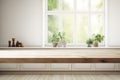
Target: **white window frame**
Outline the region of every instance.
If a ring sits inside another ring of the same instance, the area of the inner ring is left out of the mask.
[[[90,25],[91,27],[90,21],[91,17],[90,19],[91,16],[90,15],[93,14],[102,13],[104,16],[104,25],[103,29],[104,33],[103,34],[105,35],[105,39],[103,44],[100,44],[100,46],[108,47],[106,46],[108,46],[107,37],[107,31],[108,27],[107,29],[108,24],[107,20],[108,16],[107,18],[108,12],[107,14],[108,6],[107,8],[108,5],[107,4],[108,0],[104,0],[104,10],[100,12],[96,11],[96,12],[91,11],[93,12],[90,11],[91,7],[91,3],[90,5],[91,0],[89,0],[89,12],[84,12],[78,11],[76,10],[76,6],[73,7],[75,7],[74,11],[64,11],[63,13],[62,8],[62,0],[58,0],[60,1],[58,5],[58,7],[60,10],[56,12],[57,11],[48,11],[47,1],[49,0],[43,0],[43,45],[41,46],[46,47],[51,46],[50,42],[49,44],[48,41],[48,28],[47,24],[48,26],[47,21],[48,23],[47,15],[50,14],[52,15],[53,14],[57,15],[67,13],[74,13],[74,16],[76,16],[76,14],[85,13],[89,15],[89,22],[89,26],[88,27],[90,31]],[[75,37],[77,31],[75,30],[78,30],[76,24],[76,17],[74,17],[74,26],[72,26],[77,28],[72,30],[74,30],[73,33],[73,43],[71,44],[67,44],[67,47],[85,47],[86,46],[85,42],[84,44],[77,43],[77,37]],[[60,18],[59,25],[59,30],[62,31],[62,27],[61,29],[62,24],[60,24],[60,21],[62,21],[62,18]],[[76,2],[73,3],[76,5]],[[89,30],[89,34],[91,33]],[[90,35],[88,35],[89,36],[90,38]]]

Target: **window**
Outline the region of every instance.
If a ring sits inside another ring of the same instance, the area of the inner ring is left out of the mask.
[[[105,30],[105,9],[104,11],[105,1],[103,0],[46,0],[46,4],[45,17],[46,21],[45,19],[46,26],[45,24],[46,36],[47,36],[45,40],[46,40],[46,44],[47,44],[51,43],[50,38],[51,37],[53,33],[61,32],[65,32],[66,36],[67,43],[71,45],[83,45],[87,42],[85,41],[93,35],[91,34],[98,34],[96,33],[103,34],[104,36]]]

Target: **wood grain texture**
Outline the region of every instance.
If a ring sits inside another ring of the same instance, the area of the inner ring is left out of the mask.
[[[56,48],[52,49],[42,49],[22,50],[0,50],[0,63],[120,63],[120,49],[118,48],[113,49],[109,48],[90,48],[92,49],[88,48],[80,49],[79,48],[75,49],[65,48],[66,49],[58,48],[54,49]]]
[[[93,72],[89,71],[0,71],[0,75],[65,75],[63,74],[70,75],[120,75],[120,72],[110,71],[96,71],[98,72],[92,71]]]
[[[120,75],[111,75],[113,74],[109,75],[90,75],[92,74],[86,75],[68,75],[62,74],[64,75],[0,75],[0,80],[120,80]]]
[[[120,63],[120,58],[1,58],[0,61],[0,63]]]

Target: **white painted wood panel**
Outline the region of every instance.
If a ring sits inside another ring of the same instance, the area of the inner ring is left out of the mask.
[[[0,63],[0,71],[14,71],[19,70],[19,64],[15,63]]]
[[[97,70],[106,71],[114,71],[115,69],[115,64],[113,63],[99,63],[95,64],[95,68],[96,72]]]
[[[92,68],[91,64],[92,65],[93,64],[87,63],[76,63],[72,64],[72,70],[80,70],[83,71],[81,70],[87,71],[85,70],[89,71],[88,70],[90,71]]]
[[[118,63],[118,71],[120,71],[120,63]]]
[[[23,71],[27,71],[25,70],[30,71],[42,71],[49,70],[49,64],[43,63],[23,63],[25,64],[21,64],[21,66],[20,70]]]
[[[51,64],[50,65],[50,70],[70,70],[71,72],[71,64],[65,63],[53,63]]]
[[[22,63],[24,64],[16,63],[0,63],[0,71],[120,71],[120,63],[103,63],[105,64],[101,63],[95,63],[97,64],[89,63],[71,63],[73,64],[67,63],[50,63],[52,64],[44,63]]]

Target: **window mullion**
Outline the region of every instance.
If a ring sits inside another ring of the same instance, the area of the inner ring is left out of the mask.
[[[107,5],[108,1],[109,0],[104,0],[104,21],[105,25],[104,23],[104,29],[105,41],[105,47],[108,47],[108,15],[107,17],[108,13],[108,3]]]
[[[89,18],[88,31],[88,37],[90,38],[92,34],[90,33],[92,32],[91,27],[92,27],[91,24],[91,0],[89,0],[89,11],[88,16],[89,14]]]
[[[48,12],[48,5],[47,7],[48,0],[44,0],[46,1],[42,1],[44,2],[42,3],[46,5],[43,5],[43,44],[42,42],[43,46],[44,48],[47,43],[48,45],[48,26],[47,28],[48,24],[48,15],[47,10]],[[44,9],[45,9],[45,10],[44,11]]]
[[[63,25],[62,20],[62,13],[61,15],[62,9],[62,0],[59,0],[59,13],[60,11],[59,16],[59,29],[58,27],[60,33],[61,32],[63,31],[63,27],[62,23]]]
[[[78,32],[77,25],[77,21],[76,18],[77,20],[76,15],[76,11],[77,13],[76,8],[76,0],[74,0],[74,19],[73,32],[73,41],[74,45],[76,45],[78,40],[77,34]]]

